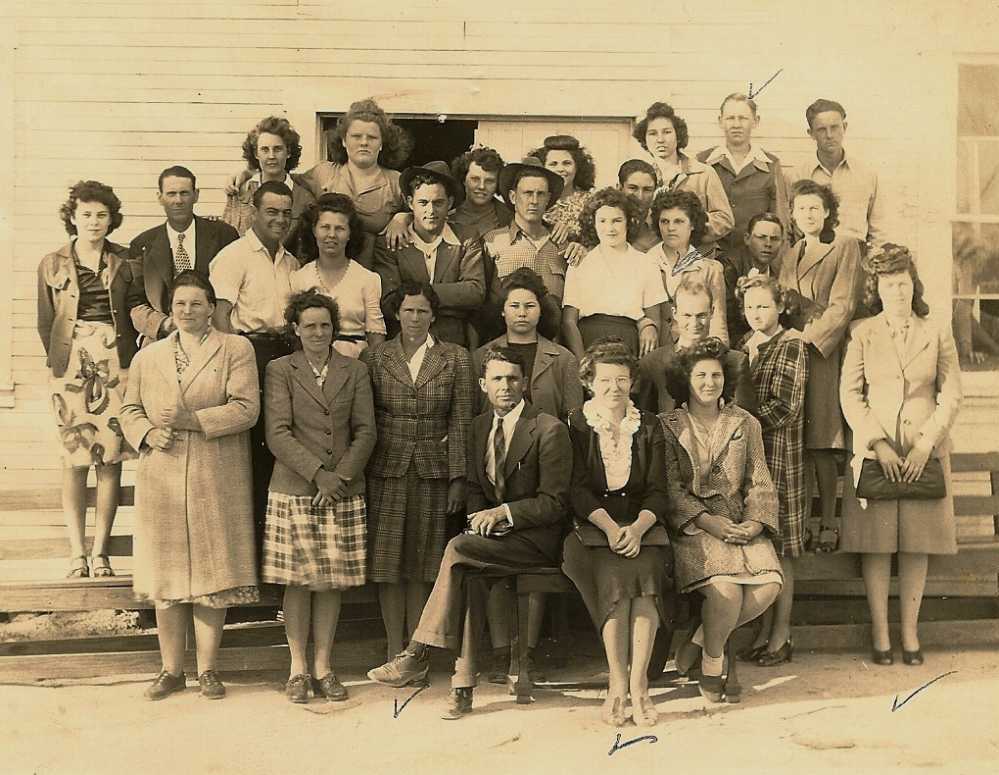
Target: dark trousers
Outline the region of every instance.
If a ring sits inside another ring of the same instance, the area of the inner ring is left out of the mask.
[[[474,687],[477,683],[478,645],[484,627],[487,593],[487,581],[477,575],[466,579],[468,571],[486,571],[491,576],[511,575],[536,567],[551,566],[557,562],[521,535],[514,533],[498,538],[462,534],[452,539],[446,547],[438,576],[412,640],[427,645],[459,651],[452,683],[453,688]]]

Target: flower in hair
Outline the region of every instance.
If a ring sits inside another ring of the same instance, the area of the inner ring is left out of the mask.
[[[908,270],[913,265],[913,257],[906,246],[890,243],[884,243],[883,245],[869,253],[861,262],[863,270],[871,275],[890,274]]]

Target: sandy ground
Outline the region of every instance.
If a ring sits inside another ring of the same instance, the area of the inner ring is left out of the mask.
[[[352,694],[347,703],[292,706],[281,695],[281,675],[228,675],[229,697],[216,703],[201,699],[192,682],[187,691],[155,704],[142,699],[144,680],[123,676],[56,687],[0,686],[0,771],[7,773],[361,773],[612,773],[809,773],[842,770],[864,773],[937,770],[951,773],[999,773],[999,651],[930,651],[923,667],[875,667],[855,654],[804,654],[780,668],[746,668],[741,675],[746,692],[742,705],[706,705],[694,685],[679,682],[652,691],[661,713],[660,723],[649,731],[630,724],[616,731],[598,720],[603,691],[539,689],[534,705],[517,707],[503,687],[487,685],[476,691],[474,713],[458,722],[437,718],[449,686],[445,672],[433,673],[432,685],[395,712],[414,692],[375,686],[356,673],[342,675]],[[603,664],[591,655],[573,666],[572,679],[599,679]],[[646,734],[655,736],[611,752],[619,731],[622,744]],[[942,674],[941,678],[905,701],[914,690]]]

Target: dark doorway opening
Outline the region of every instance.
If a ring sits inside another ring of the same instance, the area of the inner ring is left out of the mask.
[[[454,119],[445,116],[427,117],[406,117],[394,116],[393,121],[410,133],[415,144],[409,160],[402,167],[417,165],[436,160],[442,160],[448,162],[466,151],[474,143],[478,120]],[[320,123],[323,142],[323,158],[329,159],[337,120],[341,114],[323,114],[320,118]]]

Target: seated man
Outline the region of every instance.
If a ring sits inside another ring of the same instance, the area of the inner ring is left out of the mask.
[[[639,388],[636,403],[641,409],[657,413],[670,412],[675,406],[675,401],[668,391],[666,373],[674,358],[676,349],[688,347],[707,338],[712,312],[713,301],[709,289],[697,279],[684,278],[676,289],[674,303],[675,330],[678,336],[675,346],[671,344],[655,349],[642,358],[639,365]],[[736,405],[755,415],[758,410],[758,405],[747,356],[744,352],[729,349],[724,356],[726,367],[731,369],[736,381],[734,399]],[[716,303],[725,303],[723,298]]]
[[[517,352],[497,346],[485,354],[479,383],[492,408],[471,423],[468,465],[468,530],[448,543],[437,580],[408,647],[391,661],[368,672],[370,680],[397,688],[426,677],[429,670],[429,646],[459,649],[448,707],[441,718],[458,719],[472,710],[472,692],[477,682],[477,649],[485,605],[484,589],[478,583],[466,600],[465,573],[469,570],[485,570],[495,574],[512,573],[529,568],[558,565],[562,529],[572,469],[572,451],[566,425],[526,403],[523,398],[524,367]]]
[[[451,175],[447,163],[435,161],[422,166],[411,167],[402,173],[400,184],[414,218],[408,232],[412,244],[391,251],[382,237],[376,242],[374,266],[382,280],[382,306],[391,336],[399,332],[398,322],[390,311],[396,307],[391,303],[401,284],[407,280],[431,284],[441,301],[440,311],[431,328],[434,338],[466,347],[468,343],[466,323],[473,311],[481,306],[486,293],[481,241],[477,237],[461,240],[447,221],[448,211],[464,199],[464,190]]]

